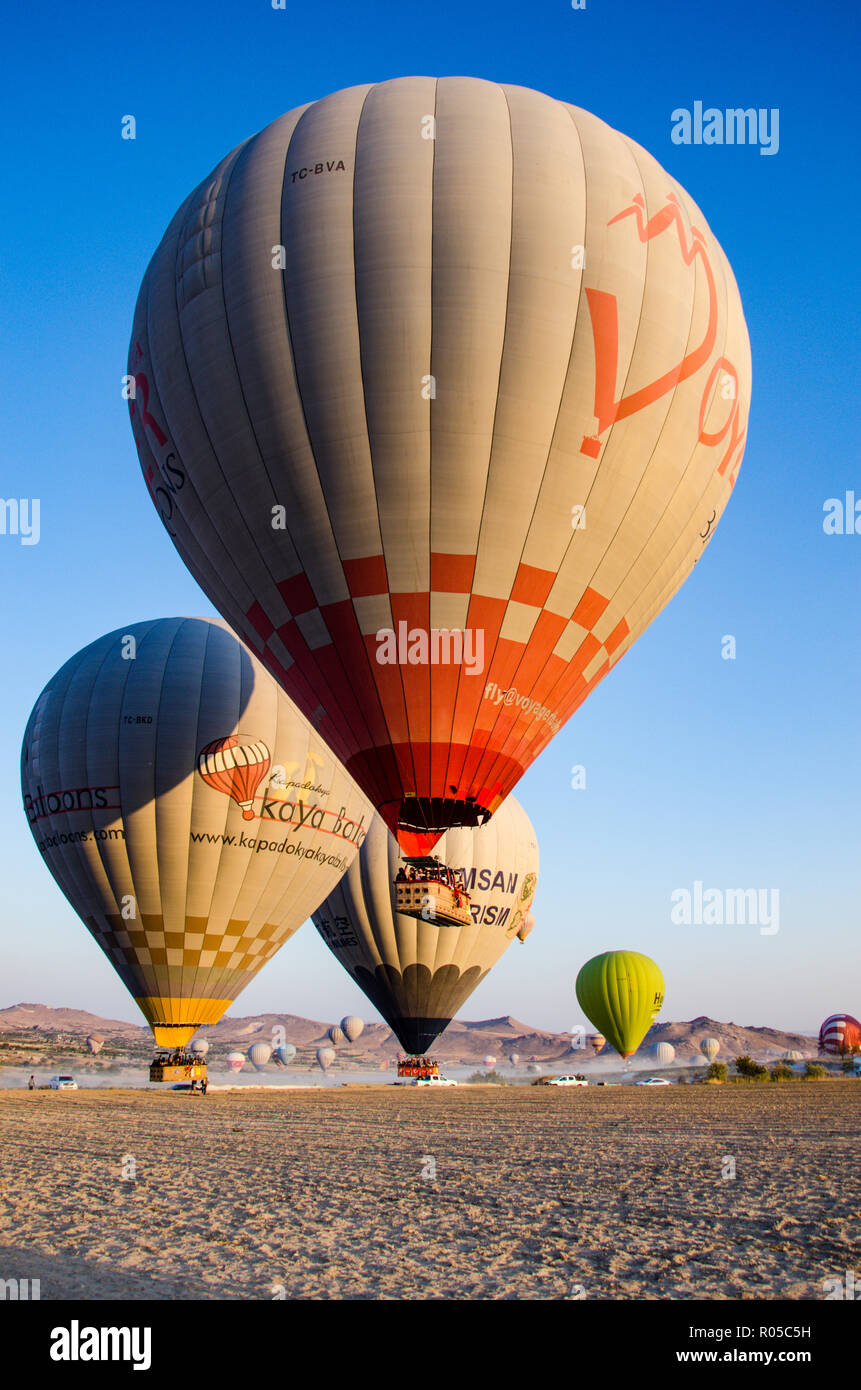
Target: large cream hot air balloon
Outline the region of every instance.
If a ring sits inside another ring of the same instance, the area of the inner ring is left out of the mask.
[[[220,621],[175,618],[131,624],[92,643],[66,663],[40,695],[25,732],[21,764],[24,806],[36,844],[53,876],[136,1000],[161,1046],[181,1047],[202,1024],[215,1024],[236,996],[327,895],[355,856],[373,812],[362,794],[268,673]],[[232,754],[215,781],[201,765],[201,752],[218,742]],[[265,781],[245,774],[263,744],[272,756]]]
[[[697,205],[642,147],[580,108],[525,88],[464,77],[412,77],[350,88],[289,112],[225,157],[180,206],[146,272],[134,319],[128,367],[132,424],[148,490],[181,556],[214,604],[269,667],[355,777],[409,853],[424,852],[451,825],[476,825],[496,811],[531,762],[673,596],[709,543],[735,483],[747,434],[751,373],[748,336],[733,272]]]
[[[490,822],[477,829],[451,829],[437,847],[444,862],[462,870],[470,901],[471,925],[451,925],[394,911],[394,881],[404,861],[396,841],[379,818],[375,817],[359,855],[312,920],[325,941],[392,1028],[407,1054],[423,1055],[513,940],[537,890],[538,846],[532,824],[517,800],[510,796]]]

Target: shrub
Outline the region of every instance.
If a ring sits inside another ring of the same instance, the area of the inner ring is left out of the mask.
[[[470,1075],[467,1080],[467,1084],[490,1084],[505,1085],[509,1084],[508,1079],[501,1075],[497,1071],[482,1072],[478,1071]]]
[[[804,1075],[806,1079],[824,1079],[827,1075],[827,1070],[824,1066],[807,1060]]]
[[[713,1080],[723,1082],[727,1080],[729,1072],[728,1064],[720,1062],[712,1062],[709,1066],[706,1075],[706,1080]]]
[[[771,1080],[776,1082],[793,1080],[795,1074],[785,1062],[781,1061],[776,1063],[771,1072]]]
[[[761,1080],[768,1077],[768,1073],[767,1068],[756,1063],[746,1054],[735,1059],[735,1065],[739,1076],[755,1080]]]

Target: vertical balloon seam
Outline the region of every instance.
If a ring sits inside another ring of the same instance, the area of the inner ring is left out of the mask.
[[[511,270],[514,239],[514,205],[515,157],[513,127],[510,104],[504,86],[497,87],[504,102],[508,120],[509,142],[511,165],[510,207],[505,312],[503,318],[503,333],[500,348],[496,390],[484,480],[484,498],[479,518],[476,542],[476,567],[481,544],[494,454],[496,421],[498,410],[508,324],[511,283]],[[487,735],[476,768],[476,778],[483,761],[499,716],[498,712],[496,718]],[[499,644],[498,633],[491,654],[485,653],[485,669],[489,672]],[[445,770],[446,786],[451,775],[452,748],[450,743]],[[462,666],[457,676],[455,701],[461,690],[461,680],[465,679]],[[475,594],[475,572],[470,587],[469,603]],[[475,737],[476,726],[473,722],[471,748],[476,746]],[[461,761],[461,769],[466,765]]]
[[[585,155],[583,149],[581,133],[573,114],[578,108],[559,102],[568,115],[574,128],[583,161],[583,224],[585,229],[588,219],[588,180]],[[556,419],[552,433],[539,494],[539,499],[546,478],[548,465],[555,449],[559,418],[568,392],[568,373],[566,373],[560,396]],[[577,324],[580,316],[580,309],[584,295],[581,276],[581,292],[574,318],[572,333],[571,348],[569,354],[569,371],[575,348]],[[577,540],[577,532],[574,530],[557,567],[557,580],[561,573],[568,556]],[[534,740],[531,731],[524,731],[510,756],[516,761],[520,749]],[[508,746],[510,734],[498,751],[497,759],[488,776],[488,781],[501,759],[503,747]],[[492,726],[489,738],[494,734],[502,712],[500,708]],[[517,672],[521,669],[526,652],[518,660]],[[522,554],[529,539],[528,531]],[[570,668],[572,657],[566,665],[566,669]],[[540,745],[542,735],[538,735],[538,742]],[[518,777],[512,785],[517,786]],[[560,676],[566,675],[564,670]]]
[[[563,379],[554,423],[549,442],[541,479],[538,485],[531,518],[525,532],[521,550],[521,564],[526,551],[543,491],[550,461],[554,451],[560,415],[567,393],[568,379],[575,346],[577,327],[583,295],[583,275],[581,267],[581,290],[573,320],[567,370]],[[588,196],[588,182],[580,132],[569,107],[564,103],[555,101],[568,115],[574,130],[582,158],[583,174],[583,219],[584,235],[587,222]],[[508,746],[510,736],[506,736],[497,749],[492,763],[484,776],[487,785],[492,785],[497,768],[505,765],[504,747]],[[504,706],[500,705],[488,730],[484,747],[486,751],[495,739],[498,723],[503,714]],[[557,568],[558,577],[567,556],[577,537],[578,532],[574,529]],[[517,676],[527,655],[526,647],[519,658],[510,684],[516,686]],[[514,143],[512,122],[512,230],[514,213],[513,183],[514,179]],[[515,748],[519,749],[531,740],[531,734],[525,730]],[[509,793],[521,778],[517,777],[510,788]],[[512,751],[511,758],[517,762],[517,753]],[[494,655],[498,648],[499,636],[494,647]],[[502,89],[507,98],[506,87],[503,83]]]
[[[66,682],[59,697],[61,701],[61,708],[65,698],[66,692],[74,674],[71,662],[67,662],[54,678],[51,678],[43,689],[43,695],[47,690],[57,699],[55,682],[61,683],[63,677],[66,673]],[[61,871],[55,881],[63,894],[66,895],[65,883],[70,882],[77,884],[79,876],[77,871],[80,867],[76,859],[73,865],[69,865],[67,873],[65,863],[62,863]],[[96,949],[102,954],[96,934],[88,929],[88,933],[91,938]],[[32,713],[25,731],[25,744],[29,746],[29,741],[32,718]],[[53,830],[53,816],[49,813],[46,819],[48,832]],[[46,727],[41,737],[40,743],[44,741],[48,731]],[[40,754],[40,766],[46,761],[44,754]],[[50,859],[54,859],[54,855],[52,850]]]
[[[75,853],[71,858],[69,878],[77,887],[83,889],[82,896],[84,901],[89,903],[91,916],[100,928],[99,917],[106,919],[105,903],[95,912],[96,897],[86,883],[86,874],[80,872],[86,861],[80,847],[76,845]],[[69,677],[63,689],[55,726],[56,744],[52,738],[52,754],[55,767],[60,770],[62,763],[60,752],[61,744],[60,735],[64,711],[77,669],[73,664],[75,659],[71,657],[62,670],[69,669]],[[122,895],[117,893],[114,874],[110,872],[104,858],[98,837],[94,834],[94,847],[104,880],[114,901],[116,910],[120,910]],[[89,745],[88,733],[91,709],[92,677],[89,676],[82,756],[86,779],[90,782]],[[111,654],[111,642],[109,637],[104,639],[104,649],[98,664],[96,679],[107,664]],[[102,957],[110,958],[101,943],[101,929],[97,935],[87,927],[89,933]],[[128,846],[124,844],[124,853],[128,869]],[[99,654],[97,641],[94,657]],[[119,632],[110,635],[120,637]],[[67,862],[62,861],[64,870]]]
[[[147,346],[152,342],[151,311],[153,292],[154,268],[164,263],[166,273],[172,262],[173,270],[168,274],[172,291],[172,312],[176,351],[182,353],[189,396],[202,431],[206,434],[211,454],[217,465],[218,460],[204,423],[192,384],[182,334],[176,268],[181,251],[180,240],[196,196],[204,184],[218,176],[218,171],[224,169],[228,173],[245,142],[220,161],[203,182],[198,184],[181,206],[168,228],[147,269],[141,291],[144,302],[144,317]],[[196,490],[193,473],[186,468],[183,486],[197,499],[197,515],[207,539],[214,541],[242,582],[242,574],[213,525],[202,494]],[[177,547],[184,562],[190,568],[195,579],[208,562],[205,545],[201,535],[192,525],[185,510],[181,510],[180,515],[187,538],[192,540],[200,556],[194,560],[187,554],[188,540]],[[149,368],[153,386],[170,438],[176,440],[175,425],[167,405],[168,396],[163,392],[158,380],[155,354],[149,351]],[[156,503],[157,512],[166,530],[167,524]],[[160,475],[160,466],[153,453],[154,464]],[[217,579],[221,578],[222,570],[214,569]],[[149,447],[141,424],[141,433]],[[207,595],[210,588],[202,585]]]
[[[116,659],[116,648],[126,635],[134,635],[136,653],[139,639],[132,633],[130,624],[125,631],[117,629],[105,638],[104,654],[94,675],[88,675],[89,692],[86,718],[84,724],[84,759],[87,770],[87,781],[91,780],[89,752],[89,725],[93,691],[111,658]],[[109,867],[107,859],[108,841],[103,842],[94,834],[96,853],[115,902],[116,913],[120,916],[122,912],[122,893],[117,894],[115,876]],[[123,680],[116,693],[118,709],[122,710],[129,677],[132,667],[127,664]],[[121,724],[118,718],[113,751],[113,763],[116,768],[119,782],[120,762],[120,736]],[[133,883],[128,839],[123,834],[123,850],[129,885]],[[57,766],[60,766],[59,748],[65,703],[65,697],[57,721],[57,737],[58,743]],[[125,830],[125,816],[122,804],[121,786],[117,793],[119,807],[118,816]],[[103,905],[100,914],[103,921],[108,917]],[[144,636],[151,630],[148,624]],[[135,898],[136,911],[139,906]]]
[[[182,231],[180,226],[173,255],[176,308],[177,346],[182,355],[184,374],[189,396],[200,432],[205,437],[218,480],[233,501],[235,517],[240,518],[245,535],[245,554],[252,553],[256,558],[259,570],[269,574],[268,566],[245,516],[241,501],[224,470],[220,456],[212,436],[189,363],[181,307],[179,303],[180,266],[183,249],[181,242]],[[222,260],[225,213],[233,175],[242,153],[251,141],[245,141],[223,160],[224,170],[221,176],[222,208],[219,217],[219,283],[221,291],[222,316],[227,336],[232,351],[223,287],[224,274]],[[164,399],[159,391],[163,411],[172,439],[175,435],[164,404]],[[204,519],[211,534],[215,529],[206,509]],[[237,374],[237,384],[244,400],[244,394]],[[208,177],[212,180],[220,165]],[[208,490],[210,497],[214,490],[211,485]],[[206,290],[214,289],[215,285],[207,285]]]
[[[299,378],[299,370],[294,347],[285,276],[281,274],[285,334],[296,387],[296,393],[311,457],[314,463],[322,502],[328,518],[335,559],[340,565],[348,595],[349,587],[346,582],[339,542],[320,475],[316,451]],[[361,739],[365,740],[372,765],[376,766],[379,776],[378,785],[381,793],[391,786],[367,718],[363,717],[363,727],[358,730],[350,729],[355,745],[361,750]],[[309,105],[299,118],[291,134],[285,157],[284,173],[282,178],[281,223],[282,244],[286,244],[284,240],[284,194],[286,186],[286,165],[290,149],[303,122],[318,103]],[[350,684],[349,672],[344,664],[338,646],[332,638],[332,656],[339,663],[346,685]],[[377,693],[378,714],[385,728],[385,715]],[[332,703],[340,711],[340,703],[335,692],[331,691]],[[320,671],[323,685],[328,689],[330,684]],[[318,671],[316,660],[312,653],[311,660]],[[293,542],[300,558],[302,552]],[[302,568],[305,573],[305,565],[302,561]]]
[[[215,646],[215,633],[220,637],[225,633],[218,621],[207,623],[198,679],[198,697],[194,754],[197,755],[204,742],[201,727],[202,702],[201,693],[206,680],[211,648]],[[202,995],[198,993],[197,979],[203,967],[199,955],[194,977],[194,983],[190,991],[191,997],[226,998],[225,970],[216,978],[210,971],[210,984],[208,992],[204,982]],[[191,826],[194,820],[195,800],[201,800],[209,790],[204,782],[193,773],[192,794],[189,809],[188,835],[190,844]],[[239,667],[236,727],[238,731],[242,713],[242,662],[243,648],[237,643],[235,654]],[[219,862],[210,889],[209,902],[205,916],[208,925],[211,918],[218,882]],[[226,834],[232,803],[230,796],[224,798],[224,804],[221,808],[221,835]],[[190,885],[187,877],[185,893],[185,918],[188,922],[188,900]],[[254,671],[251,667],[252,689],[254,685]],[[231,907],[230,918],[234,914]]]
[[[364,369],[362,354],[361,318],[357,280],[356,251],[356,178],[359,161],[359,142],[363,117],[370,92],[378,92],[381,84],[374,84],[366,91],[356,123],[351,206],[353,281],[353,289],[358,339],[358,363],[362,386],[363,412],[370,459],[371,475],[375,485],[374,459],[368,422]],[[374,485],[374,499],[387,591],[389,586],[383,527],[377,490]],[[397,668],[401,689],[405,726],[409,734],[410,726],[410,703],[407,698],[403,667],[400,663]],[[408,749],[415,787],[420,785],[411,736]],[[371,665],[368,661],[381,718],[385,721],[385,713]],[[382,766],[375,739],[369,730],[369,748]],[[351,594],[351,602],[355,615],[355,605]],[[395,784],[392,788],[397,794],[398,788]]]

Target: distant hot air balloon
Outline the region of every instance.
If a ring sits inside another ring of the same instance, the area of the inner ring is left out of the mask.
[[[655,1044],[652,1050],[655,1058],[660,1066],[667,1066],[675,1059],[675,1048],[670,1044],[661,1040]]]
[[[288,1043],[276,1047],[273,1054],[283,1066],[287,1066],[295,1058],[297,1050],[294,1045]]]
[[[237,1073],[242,1070],[245,1061],[245,1057],[243,1053],[238,1051],[233,1051],[227,1054],[226,1063],[228,1070],[233,1073]]]
[[[190,1050],[194,1054],[202,1058],[206,1057],[210,1049],[210,1045],[207,1039],[203,1038],[192,1041]]]
[[[540,1065],[533,1063],[529,1063],[527,1066],[527,1072],[534,1074],[539,1074],[542,1072],[542,1068]]]
[[[198,758],[198,769],[203,779],[212,787],[228,795],[241,807],[244,820],[255,820],[254,797],[270,765],[271,757],[268,749],[262,741],[242,740],[234,734],[207,744],[201,751]]]
[[[86,1039],[86,1044],[88,1049],[92,1055],[97,1055],[103,1049],[105,1038],[99,1034],[91,1034]]]
[[[720,1044],[719,1040],[713,1037],[707,1037],[701,1040],[700,1049],[710,1064],[714,1061],[720,1049]]]
[[[713,535],[736,481],[747,433],[751,375],[748,337],[734,275],[698,206],[641,146],[582,109],[526,88],[467,77],[407,77],[349,88],[289,112],[223,159],[181,206],[150,263],[139,294],[129,349],[131,423],[149,493],[179,553],[207,596],[269,667],[365,791],[408,853],[424,853],[451,826],[476,826],[496,812],[529,765],[679,589]],[[416,142],[427,112],[434,113],[434,139]],[[284,268],[272,271],[272,246],[279,248]]]
[[[658,1013],[663,1002],[665,987],[660,969],[654,961],[639,952],[618,950],[603,953],[589,960],[580,970],[575,985],[578,1002],[589,1020],[602,1030],[613,1047],[625,1060],[633,1055]]]
[[[393,905],[393,883],[404,862],[397,842],[378,817],[374,818],[359,857],[312,919],[320,934],[397,1036],[407,1055],[424,1054],[512,941],[523,913],[528,911],[537,887],[538,849],[534,831],[524,809],[510,796],[488,825],[475,829],[451,830],[437,846],[442,861],[463,871],[471,901],[472,925],[452,926],[395,912]]]
[[[247,1054],[248,1059],[252,1064],[256,1071],[260,1072],[264,1071],[272,1055],[272,1050],[268,1044],[261,1042],[256,1042],[249,1047]]]
[[[493,1054],[484,1055],[483,1061],[483,1065],[489,1068],[496,1066],[496,1058]]]
[[[327,1031],[327,1035],[331,1043],[336,1046],[344,1041],[344,1033],[338,1025],[332,1025]]]
[[[586,1036],[585,1040],[587,1045],[592,1051],[596,1055],[601,1052],[606,1044],[606,1039],[603,1034],[595,1033]]]
[[[238,994],[326,896],[356,854],[372,810],[313,729],[254,656],[248,653],[223,623],[204,619],[175,618],[130,624],[94,642],[69,660],[47,685],[33,710],[24,736],[21,769],[25,812],[44,862],[150,1022],[158,1045],[182,1047],[203,1024],[215,1024]],[[253,793],[254,827],[244,821],[245,811],[200,769],[199,753],[235,736],[234,760],[264,742],[275,762],[269,782]],[[291,792],[313,757],[319,770],[311,791]],[[251,743],[235,731],[253,731]]]
[[[509,1061],[512,1066],[517,1066],[520,1061],[520,1054],[516,1052],[512,1052],[509,1056]]]
[[[316,1050],[316,1060],[321,1069],[326,1072],[336,1059],[336,1054],[333,1048],[329,1047],[322,1047]]]
[[[845,1013],[829,1016],[821,1025],[818,1042],[819,1051],[829,1055],[845,1055],[861,1049],[861,1023],[854,1017]]]
[[[520,926],[516,934],[517,939],[523,944],[535,925],[535,916],[530,912],[525,912],[523,916]]]
[[[784,1058],[787,1062],[794,1063],[803,1060],[803,1053],[797,1050],[789,1050],[784,1053]]]
[[[357,1040],[364,1030],[364,1023],[362,1019],[356,1016],[351,1015],[342,1019],[340,1026],[343,1033],[351,1044]]]

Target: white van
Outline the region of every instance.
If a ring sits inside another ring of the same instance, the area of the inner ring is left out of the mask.
[[[73,1076],[67,1075],[56,1075],[51,1078],[49,1085],[51,1090],[77,1090],[78,1086]]]

